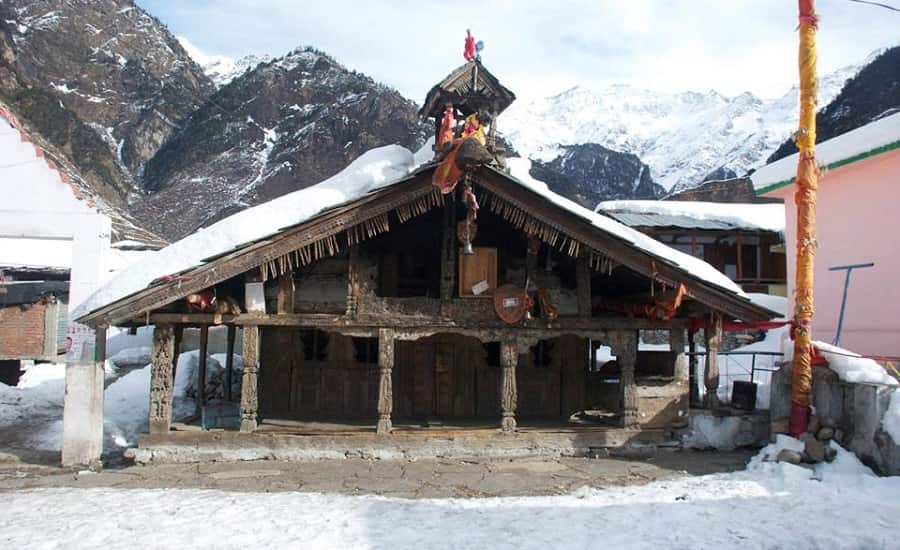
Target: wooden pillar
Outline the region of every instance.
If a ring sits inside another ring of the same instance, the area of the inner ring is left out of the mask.
[[[699,386],[699,363],[696,354],[696,339],[697,329],[692,328],[688,330],[688,349],[689,353],[688,357],[689,367],[689,398],[692,405],[700,405]]]
[[[515,416],[517,405],[516,367],[518,360],[518,348],[514,340],[503,340],[501,344],[501,382],[500,405],[502,414],[501,427],[502,432],[509,434],[515,432],[517,425]]]
[[[242,328],[243,366],[241,401],[241,432],[252,432],[256,429],[258,420],[258,390],[257,385],[259,362],[259,327],[247,325]]]
[[[278,282],[276,302],[276,310],[277,314],[290,314],[294,313],[294,304],[295,290],[293,274],[290,270],[278,276]]]
[[[394,362],[394,333],[392,329],[379,329],[378,336],[379,340],[379,354],[378,358],[379,374],[379,389],[377,406],[378,418],[376,433],[381,434],[389,434],[392,429],[392,422],[391,418],[393,405],[392,373]]]
[[[704,378],[706,393],[705,403],[708,408],[715,408],[719,406],[719,402],[717,393],[719,382],[718,349],[721,341],[722,327],[722,319],[720,314],[715,313],[711,316],[709,326],[704,330],[706,347],[706,358]]]
[[[198,369],[198,377],[196,395],[196,404],[198,412],[202,412],[202,408],[206,405],[206,394],[207,364],[208,344],[208,326],[204,325],[200,327],[200,340],[198,358],[199,362]]]
[[[621,423],[623,428],[639,428],[638,398],[635,377],[635,370],[638,341],[636,330],[621,330],[611,332],[611,346],[620,368],[620,400],[622,408],[622,418]]]
[[[225,398],[226,402],[232,402],[233,395],[232,394],[233,371],[234,350],[236,337],[236,325],[228,325],[227,330],[227,341],[225,375]]]
[[[739,232],[736,237],[736,244],[737,256],[736,260],[737,268],[737,280],[741,280],[744,279],[743,260],[742,254],[743,246],[742,236]]]
[[[455,193],[445,197],[443,213],[442,235],[440,296],[442,300],[451,300],[454,294],[457,257],[456,208]]]
[[[685,358],[685,329],[670,329],[670,348],[673,354],[673,374],[676,381],[685,382],[689,379],[686,356]]]
[[[358,245],[354,245],[349,248],[348,257],[348,279],[345,315],[349,317],[355,317],[358,313],[360,289],[360,278],[358,260],[359,262],[359,249]]]
[[[172,325],[158,325],[154,329],[152,343],[149,419],[149,430],[151,434],[163,434],[168,433],[171,427],[174,379],[172,366],[175,357],[174,332]]]
[[[592,313],[591,300],[591,273],[589,253],[583,250],[582,251],[576,262],[576,282],[578,306],[579,317],[584,318],[590,318]]]

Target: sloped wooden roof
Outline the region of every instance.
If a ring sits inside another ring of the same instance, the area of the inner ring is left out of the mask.
[[[434,117],[438,119],[442,115],[445,103],[449,101],[467,115],[480,109],[484,109],[498,115],[508,107],[516,98],[515,94],[504,86],[478,61],[471,61],[457,68],[428,92],[424,103],[419,113],[422,118]]]
[[[191,294],[263,266],[272,271],[291,259],[302,260],[306,251],[335,245],[341,248],[388,230],[388,214],[393,213],[402,221],[426,212],[444,201],[430,181],[434,166],[427,166],[392,184],[347,203],[323,212],[295,226],[286,228],[274,235],[244,245],[183,272],[182,280],[153,285],[94,310],[77,320],[88,325],[113,325],[127,322]],[[721,287],[663,257],[639,248],[621,236],[598,227],[586,218],[563,207],[503,172],[483,166],[475,174],[476,192],[481,192],[486,201],[485,207],[498,209],[515,225],[562,249],[578,252],[580,246],[594,254],[606,257],[642,275],[673,286],[684,282],[692,299],[733,318],[754,321],[777,317],[776,313],[754,304],[746,297],[730,289]]]

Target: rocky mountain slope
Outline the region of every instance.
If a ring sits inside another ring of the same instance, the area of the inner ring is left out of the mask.
[[[765,100],[748,93],[728,98],[714,91],[705,92],[661,93],[623,85],[614,85],[602,90],[575,87],[556,96],[514,104],[500,119],[500,128],[519,153],[545,164],[550,163],[567,152],[566,146],[581,144],[599,144],[605,148],[635,155],[650,167],[650,176],[667,190],[676,191],[707,180],[739,175],[761,164],[793,130],[796,124],[797,89],[793,89],[776,100]],[[823,106],[837,95],[846,80],[859,70],[853,65],[821,78],[819,96]],[[612,196],[613,191],[600,189],[597,194]]]
[[[156,224],[165,236],[175,238],[237,210],[319,182],[333,175],[366,150],[394,142],[414,149],[424,141],[426,131],[417,118],[417,106],[394,90],[375,83],[371,78],[347,69],[322,52],[307,47],[256,67],[223,86],[192,114],[147,164],[142,182],[149,193],[134,203],[135,215],[146,224]]]
[[[900,45],[880,53],[853,78],[847,82],[845,86],[832,102],[819,111],[816,118],[817,130],[817,141],[821,142],[859,127],[900,109]],[[792,140],[787,140],[770,156],[767,162],[771,162],[794,153],[798,150]]]
[[[549,162],[532,161],[530,175],[548,184],[550,189],[578,203],[587,208],[592,209],[602,200],[639,198],[646,199],[653,199],[661,197],[665,190],[651,179],[649,167],[635,155],[617,152],[593,143],[562,146],[560,155]]]
[[[210,80],[162,25],[128,0],[18,0],[14,2],[0,2],[0,97],[39,132],[66,153],[88,180],[123,196],[138,183],[143,166],[176,129],[215,89]]]

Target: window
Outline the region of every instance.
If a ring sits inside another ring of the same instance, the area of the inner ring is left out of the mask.
[[[616,360],[616,357],[614,356],[610,347],[597,340],[590,340],[590,347],[591,353],[588,367],[590,372],[596,373],[601,372],[604,366],[611,362]]]

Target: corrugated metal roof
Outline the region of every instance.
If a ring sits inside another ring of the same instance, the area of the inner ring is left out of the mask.
[[[718,220],[700,219],[681,215],[641,213],[610,211],[600,211],[599,213],[604,214],[630,227],[669,227],[687,229],[712,230],[737,230],[743,228],[736,224]]]

